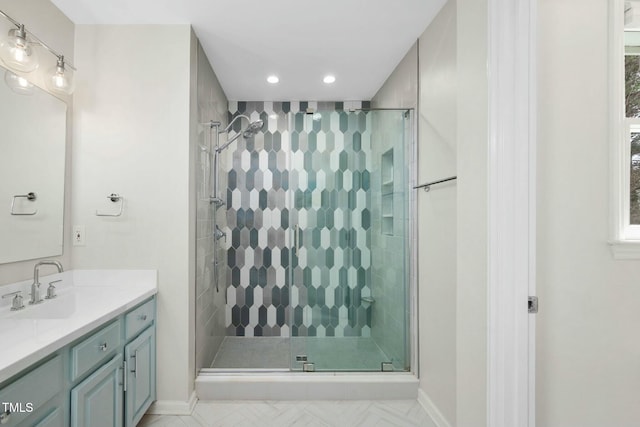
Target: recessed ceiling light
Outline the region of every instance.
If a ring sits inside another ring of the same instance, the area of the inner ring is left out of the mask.
[[[267,77],[267,81],[272,84],[275,84],[279,82],[279,78],[275,75],[271,75]]]
[[[331,75],[328,75],[324,77],[323,82],[327,84],[329,84],[334,83],[336,79],[335,76]]]

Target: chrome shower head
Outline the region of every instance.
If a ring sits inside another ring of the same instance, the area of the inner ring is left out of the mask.
[[[249,126],[244,130],[243,135],[244,138],[248,138],[255,135],[256,134],[263,128],[264,124],[265,123],[261,120],[257,120],[249,124]]]
[[[262,128],[264,126],[264,122],[262,120],[258,120],[253,122],[241,133],[237,134],[223,145],[219,147],[214,150],[218,153],[222,152],[223,150],[227,148],[230,144],[241,136],[245,138],[249,138],[253,136],[259,132]],[[230,128],[230,124],[226,129]],[[247,117],[245,116],[237,116],[240,117]]]

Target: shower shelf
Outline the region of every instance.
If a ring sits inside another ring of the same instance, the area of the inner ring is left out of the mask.
[[[394,156],[393,147],[382,154],[381,159],[381,196],[381,214],[382,218],[381,225],[381,233],[385,235],[393,235],[393,210],[394,200],[393,196],[394,186]]]

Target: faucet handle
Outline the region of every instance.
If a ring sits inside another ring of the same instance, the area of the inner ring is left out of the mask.
[[[47,294],[45,297],[45,299],[51,299],[56,297],[57,295],[55,291],[56,289],[54,285],[52,284],[57,283],[63,281],[60,279],[50,282],[49,281],[49,286],[47,289]]]
[[[21,294],[23,292],[19,290],[17,291],[2,295],[3,299],[10,296],[14,296],[12,300],[12,304],[11,311],[16,311],[24,308],[23,298]]]

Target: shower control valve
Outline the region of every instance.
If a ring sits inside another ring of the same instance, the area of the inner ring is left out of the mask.
[[[226,243],[226,233],[220,229],[218,225],[216,224],[214,233],[214,237],[216,241],[221,239],[223,237]]]

